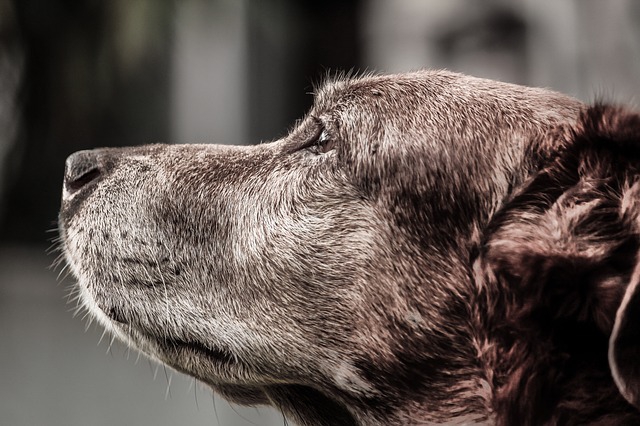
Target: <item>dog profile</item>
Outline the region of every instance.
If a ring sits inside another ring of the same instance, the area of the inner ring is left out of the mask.
[[[68,157],[59,222],[62,246],[82,304],[107,330],[147,355],[200,380],[231,401],[243,404],[271,404],[299,425],[546,424],[640,424],[640,265],[640,115],[630,109],[602,104],[588,105],[562,94],[435,70],[404,74],[335,79],[317,90],[313,107],[285,138],[269,143],[239,147],[216,145],[154,145],[81,151]]]

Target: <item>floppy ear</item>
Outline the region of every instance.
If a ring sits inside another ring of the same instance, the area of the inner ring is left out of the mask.
[[[620,108],[597,105],[584,110],[576,124],[558,129],[535,145],[532,154],[540,166],[493,217],[485,233],[476,273],[480,287],[495,288],[489,307],[495,318],[492,327],[511,345],[516,345],[514,336],[525,336],[540,346],[523,342],[521,362],[498,391],[497,402],[517,420],[517,412],[544,405],[550,396],[550,382],[567,383],[568,366],[577,370],[590,368],[607,370],[607,340],[609,365],[619,391],[629,402],[640,408],[640,269],[638,262],[640,235],[640,115]],[[509,345],[509,357],[520,349]]]
[[[627,401],[640,409],[640,267],[637,266],[630,283],[627,288],[622,301],[616,315],[614,327],[610,339],[608,356],[613,378],[618,388]]]

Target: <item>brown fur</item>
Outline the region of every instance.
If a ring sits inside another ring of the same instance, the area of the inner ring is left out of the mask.
[[[227,399],[246,404],[273,404],[300,425],[465,424],[617,424],[638,422],[640,387],[635,326],[638,272],[636,266],[639,239],[638,170],[640,117],[629,110],[602,105],[589,107],[561,94],[438,71],[425,71],[408,74],[341,79],[323,85],[309,114],[284,139],[252,147],[161,145],[80,152],[68,159],[60,225],[65,253],[84,306],[110,331],[145,353],[208,384]]]

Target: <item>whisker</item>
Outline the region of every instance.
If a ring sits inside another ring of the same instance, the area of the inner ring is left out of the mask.
[[[154,380],[158,379],[157,378],[158,372],[160,365],[156,363],[155,368],[155,370],[153,376]]]
[[[217,425],[221,425],[220,420],[218,414],[216,402],[216,395],[213,393],[211,394],[214,411],[215,416],[217,424]]]
[[[167,386],[165,394],[165,400],[168,400],[166,399],[171,398],[171,394],[170,389],[172,379],[172,375],[169,375],[167,372],[166,366],[163,365],[163,368],[166,380],[167,380]]]
[[[197,383],[195,378],[191,378],[193,379],[190,382],[190,386],[192,386],[194,391],[194,395],[196,407],[199,412],[200,410],[198,399],[197,384]]]
[[[86,314],[82,317],[83,320],[87,319],[86,324],[84,329],[85,333],[88,332],[89,328],[91,327],[92,321],[90,316],[88,316],[88,313],[84,313]]]
[[[236,414],[237,415],[246,422],[251,424],[255,426],[259,426],[256,423],[242,415],[235,407],[235,404],[229,403],[229,405],[231,408]]]
[[[61,282],[64,280],[70,275],[71,271],[70,266],[67,264],[63,266],[63,267],[58,274],[56,278],[56,281]]]
[[[115,334],[112,333],[108,348],[107,350],[109,354],[113,356],[112,347],[114,343],[116,337]]]
[[[98,345],[100,345],[104,337],[107,332],[107,330],[108,329],[104,328],[98,341]]]

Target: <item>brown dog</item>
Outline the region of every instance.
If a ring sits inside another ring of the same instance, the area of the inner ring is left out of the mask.
[[[85,307],[111,332],[148,355],[206,383],[229,400],[246,404],[273,404],[300,425],[384,425],[444,423],[565,424],[640,422],[640,330],[634,323],[640,321],[640,268],[636,267],[640,238],[640,116],[627,110],[599,105],[590,107],[557,93],[442,72],[423,72],[332,81],[318,91],[313,108],[288,136],[272,143],[248,147],[204,145],[158,145],[77,152],[67,160],[60,226],[64,250]]]

